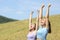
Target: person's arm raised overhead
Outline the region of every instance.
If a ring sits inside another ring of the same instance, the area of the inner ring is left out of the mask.
[[[33,10],[30,14],[29,21],[29,30],[32,24],[32,20]]]
[[[42,25],[40,24],[42,19],[43,7],[44,9],[44,4],[42,4],[42,6],[40,8],[39,19],[39,25]]]
[[[37,10],[38,14],[37,12],[36,24],[36,30],[38,30],[39,24],[39,10]]]
[[[51,6],[51,4],[49,4],[47,9],[46,16],[46,28],[48,28],[49,24],[49,9]]]

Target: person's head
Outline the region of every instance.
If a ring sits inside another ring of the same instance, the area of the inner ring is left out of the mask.
[[[37,29],[36,28],[36,24],[35,23],[30,26],[30,31]]]
[[[46,19],[45,18],[41,20],[41,25],[44,26],[46,25]]]
[[[46,18],[45,18],[41,20],[41,24],[42,26],[46,26]],[[48,33],[51,33],[51,24],[49,20],[48,23],[49,21],[48,25],[48,29],[49,27]]]
[[[42,19],[41,24],[42,26],[46,26],[46,19],[44,19],[46,18]],[[48,23],[49,21],[48,26],[48,30],[49,28],[48,33],[51,33],[51,24],[49,20]]]

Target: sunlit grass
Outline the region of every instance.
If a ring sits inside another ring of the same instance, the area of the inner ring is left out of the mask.
[[[23,20],[25,21],[18,21],[12,22],[1,24],[0,25],[0,40],[27,40],[28,27],[28,20]],[[58,16],[52,16],[50,17],[51,25],[52,32],[53,33],[49,34],[48,33],[47,40],[60,40],[60,15],[56,15]],[[33,20],[34,22],[36,21],[34,20]]]

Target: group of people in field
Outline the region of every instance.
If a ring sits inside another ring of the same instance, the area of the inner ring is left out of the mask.
[[[46,40],[48,33],[51,33],[51,27],[49,19],[49,10],[51,5],[49,4],[47,8],[46,15],[45,17],[42,16],[43,10],[43,9],[45,6],[43,3],[42,6],[41,5],[40,10],[38,10],[36,21],[36,23],[32,23],[32,16],[34,12],[33,11],[30,13],[29,24],[29,31],[27,35],[27,40]]]

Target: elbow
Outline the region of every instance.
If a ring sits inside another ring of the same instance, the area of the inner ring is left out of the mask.
[[[49,18],[49,16],[44,17],[47,18]]]
[[[39,19],[42,19],[42,17],[39,17]]]

